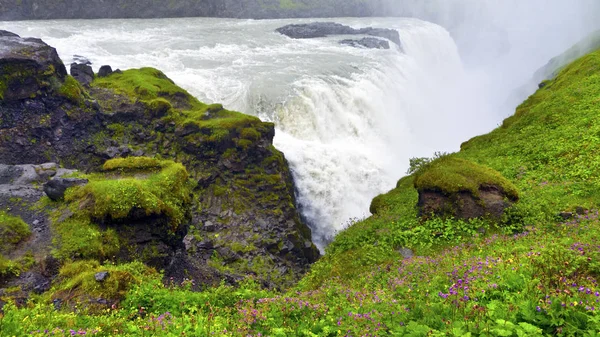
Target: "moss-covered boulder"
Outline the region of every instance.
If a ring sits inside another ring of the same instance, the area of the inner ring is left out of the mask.
[[[60,89],[65,79],[67,74],[66,70],[55,49],[45,44],[42,40],[31,38],[23,39],[15,35],[6,34],[0,37],[2,48],[0,48],[0,99],[7,100],[17,100],[35,96]]]
[[[463,219],[470,219],[482,217],[490,217],[498,219],[503,215],[505,209],[518,199],[518,192],[515,186],[498,172],[492,169],[467,160],[449,156],[444,156],[426,165],[416,172],[414,180],[414,186],[419,193],[418,206],[420,215],[426,217],[432,216],[453,217]]]

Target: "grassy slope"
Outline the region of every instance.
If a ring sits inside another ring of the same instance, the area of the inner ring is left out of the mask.
[[[268,293],[250,282],[234,289],[225,286],[194,294],[180,287],[166,287],[157,282],[145,282],[130,292],[121,309],[99,316],[76,315],[51,311],[43,302],[29,308],[18,310],[8,306],[3,321],[4,330],[17,335],[41,329],[73,329],[101,335],[143,336],[206,335],[233,336],[538,336],[546,335],[600,336],[600,316],[596,315],[600,301],[600,288],[597,284],[600,268],[598,206],[600,202],[600,118],[600,54],[599,50],[576,61],[520,106],[516,114],[491,133],[466,142],[456,157],[470,160],[497,170],[520,190],[520,203],[510,215],[519,226],[508,228],[495,228],[484,221],[468,223],[450,220],[417,221],[415,206],[417,197],[412,176],[401,179],[395,189],[375,200],[377,215],[355,224],[340,234],[329,247],[327,253],[298,286],[287,294]],[[562,223],[557,213],[579,208],[589,209]],[[398,250],[407,246],[422,256],[404,260]],[[487,235],[481,235],[474,229],[487,228]]]

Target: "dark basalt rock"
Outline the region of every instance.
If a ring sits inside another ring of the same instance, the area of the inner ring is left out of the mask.
[[[420,216],[428,216],[432,214],[443,217],[448,216],[466,220],[483,217],[491,217],[495,219],[500,219],[504,213],[505,209],[511,207],[515,200],[506,194],[497,186],[482,186],[479,191],[478,195],[474,195],[470,192],[462,191],[455,193],[446,193],[435,190],[419,190],[418,206]]]
[[[57,178],[51,180],[45,184],[43,188],[45,193],[51,200],[56,201],[63,200],[65,192],[68,188],[81,185],[84,185],[88,183],[88,179],[66,178]]]
[[[45,94],[53,92],[58,89],[65,78],[67,74],[66,69],[59,57],[55,49],[49,46],[39,39],[30,38],[24,39],[19,37],[15,34],[9,34],[6,32],[0,35],[0,98],[6,101],[17,100],[34,97],[40,94]]]
[[[98,73],[98,77],[104,77],[108,76],[113,73],[113,71],[110,65],[104,65],[102,66],[101,66]]]
[[[342,40],[338,43],[345,45],[349,45],[349,46],[361,48],[362,47],[370,49],[391,49],[388,41],[383,40],[376,38],[363,38],[359,40],[348,39]]]
[[[326,37],[330,35],[368,35],[386,38],[401,47],[401,43],[399,34],[396,30],[390,29],[366,27],[366,28],[357,29],[337,23],[331,22],[314,22],[316,23],[302,24],[292,24],[281,27],[275,30],[279,33],[294,39],[300,39]]]
[[[14,33],[8,31],[2,30],[0,30],[0,37],[20,37],[20,36]]]
[[[92,68],[89,64],[72,63],[70,67],[70,74],[80,83],[85,86],[89,86],[89,84],[93,81],[94,77],[94,73]]]
[[[102,282],[106,280],[109,276],[109,272],[107,271],[102,271],[104,272],[100,272],[96,273],[94,277],[97,282]]]

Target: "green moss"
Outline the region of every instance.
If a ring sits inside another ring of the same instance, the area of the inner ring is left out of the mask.
[[[422,169],[415,174],[414,185],[417,190],[427,190],[440,191],[447,194],[451,194],[459,192],[469,192],[473,195],[477,196],[481,187],[490,186],[494,185],[499,187],[512,199],[518,199],[518,192],[515,186],[498,172],[492,169],[467,160],[450,156],[444,156],[428,164]]]
[[[166,163],[154,158],[144,157],[128,157],[126,158],[121,158],[113,159],[106,161],[103,166],[103,170],[108,171],[119,170],[123,171],[146,170],[151,170],[160,168]],[[166,165],[170,165],[168,162]]]
[[[91,222],[89,218],[79,216],[53,225],[55,250],[53,252],[54,256],[61,260],[78,259],[98,259],[103,260],[111,258],[118,253],[120,246],[118,235],[113,229],[102,230],[98,225]]]
[[[256,141],[260,139],[261,135],[256,129],[252,128],[245,128],[241,130],[240,136],[241,138],[246,139],[252,141]]]
[[[133,210],[141,210],[147,215],[164,215],[168,217],[173,229],[177,229],[184,219],[186,210],[185,205],[191,201],[190,195],[192,186],[188,180],[188,173],[183,165],[170,161],[159,162],[163,169],[157,172],[150,171],[148,177],[123,177],[115,179],[101,175],[90,175],[90,181],[87,185],[69,190],[65,197],[66,202],[78,202],[81,206],[92,218],[99,219],[107,218],[116,220],[128,217]],[[123,160],[109,161],[106,167],[115,168],[155,163],[152,159],[133,158]]]
[[[82,104],[87,94],[85,90],[77,80],[68,74],[64,82],[58,90],[58,94],[68,99],[72,102],[76,104]]]
[[[107,77],[98,77],[92,82],[92,86],[111,89],[118,93],[130,97],[133,101],[138,100],[149,102],[161,98],[179,108],[195,110],[205,109],[206,105],[200,102],[192,96],[186,91],[179,87],[162,72],[153,68],[143,68],[139,69],[132,69],[124,71],[121,73],[114,73]],[[154,104],[160,104],[158,100]]]
[[[204,140],[213,143],[235,138],[246,128],[254,128],[256,132],[246,130],[246,135],[253,138],[260,137],[260,133],[267,131],[268,125],[262,122],[256,117],[243,114],[238,112],[226,110],[219,104],[207,105],[199,101],[183,89],[179,87],[162,72],[153,68],[129,69],[120,74],[113,74],[107,77],[95,79],[91,86],[111,89],[117,93],[130,97],[131,101],[140,101],[148,107],[149,112],[161,116],[165,114],[166,121],[173,122],[181,128],[190,127],[195,127],[199,133],[205,136],[201,139],[190,139],[190,143],[200,145]]]
[[[144,280],[158,277],[158,275],[155,270],[147,267],[143,264],[139,262],[135,262],[121,265],[102,265],[98,262],[93,260],[85,260],[65,264],[59,271],[59,281],[50,291],[50,296],[53,300],[58,299],[68,304],[75,303],[84,303],[101,298],[110,302],[114,302],[122,300],[132,286],[141,284]],[[108,272],[108,275],[103,282],[96,281],[95,275],[100,272]]]
[[[5,211],[0,211],[0,248],[5,249],[11,246],[19,243],[27,238],[31,235],[31,231],[28,225],[19,217],[10,216]]]
[[[147,103],[148,108],[152,115],[154,115],[161,116],[166,114],[173,109],[173,107],[170,102],[163,98],[157,98],[152,100]]]

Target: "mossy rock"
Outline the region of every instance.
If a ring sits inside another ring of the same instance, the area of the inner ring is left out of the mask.
[[[5,211],[0,211],[0,249],[4,250],[9,248],[19,243],[31,235],[31,231],[28,225],[19,217],[10,216]]]
[[[53,92],[61,87],[67,75],[66,70],[55,49],[49,46],[40,40],[31,38],[25,39],[10,37],[0,37],[3,47],[0,51],[0,101],[4,100],[9,101],[27,99],[46,92]]]
[[[67,192],[65,198],[66,202],[79,202],[81,210],[88,213],[93,219],[106,220],[118,220],[134,216],[132,212],[137,212],[146,216],[155,215],[162,215],[167,216],[174,232],[181,224],[186,214],[186,206],[191,200],[191,192],[192,188],[186,168],[181,164],[170,161],[158,161],[152,158],[138,157],[108,160],[104,165],[104,169],[112,171],[117,170],[124,172],[134,169],[145,171],[146,175],[122,175],[115,177],[103,174],[90,175],[88,185],[75,188]]]
[[[77,305],[81,309],[85,309],[92,312],[106,308],[121,301],[133,286],[141,284],[144,280],[159,277],[158,273],[153,269],[139,262],[117,265],[103,265],[93,259],[66,263],[59,271],[58,281],[49,292],[48,296],[54,301],[69,306]],[[102,279],[96,277],[98,273],[106,273]]]
[[[451,194],[461,192],[469,192],[477,197],[481,188],[487,186],[495,186],[499,188],[512,200],[517,200],[519,196],[517,189],[510,181],[505,178],[498,172],[488,167],[463,159],[452,156],[444,156],[432,162],[415,173],[414,186],[418,191],[431,190],[438,191],[447,194]]]
[[[519,198],[517,188],[497,171],[470,161],[452,156],[444,156],[426,165],[415,173],[414,186],[419,194],[418,206],[420,215],[425,216],[435,215],[440,216],[449,216],[464,219],[469,219],[489,216],[499,219],[507,208]]]

